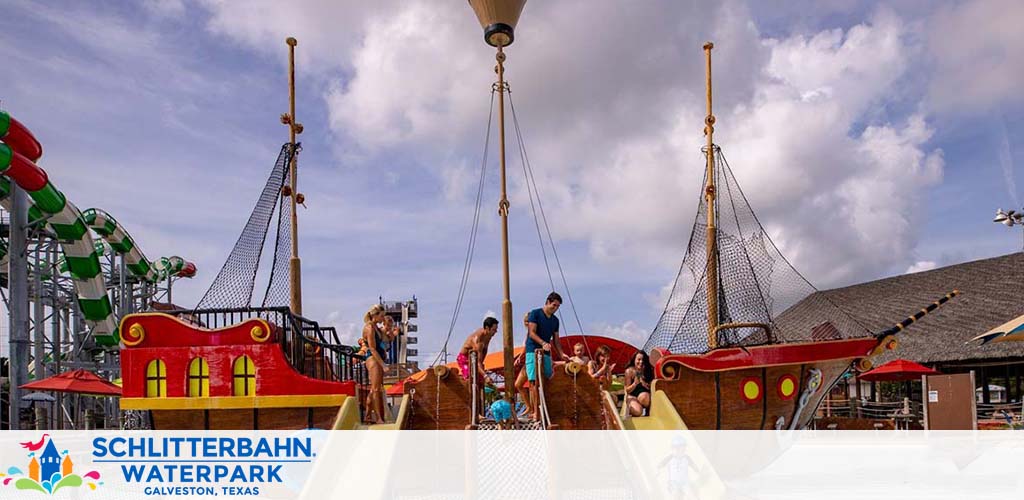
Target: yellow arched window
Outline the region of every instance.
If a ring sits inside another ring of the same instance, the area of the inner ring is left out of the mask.
[[[199,357],[192,360],[189,365],[188,380],[188,396],[193,397],[205,397],[209,396],[209,371],[208,364],[204,358]]]
[[[235,360],[233,364],[233,396],[254,396],[256,392],[256,370],[252,360],[247,356],[243,355]]]
[[[166,367],[165,363],[158,359],[149,362],[146,369],[146,397],[167,397],[166,371]]]

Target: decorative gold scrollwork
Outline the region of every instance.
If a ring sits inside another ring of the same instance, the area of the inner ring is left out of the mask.
[[[135,323],[130,326],[125,334],[123,334],[121,340],[127,346],[132,347],[141,344],[145,338],[145,329],[141,324]]]

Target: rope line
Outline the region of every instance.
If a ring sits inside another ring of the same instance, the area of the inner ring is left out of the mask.
[[[573,300],[570,288],[564,273],[546,216],[541,199],[530,160],[527,153],[511,94],[509,88],[509,98],[510,110],[512,115],[514,128],[522,157],[522,161],[527,179],[527,191],[532,190],[536,192],[537,206],[548,238],[548,242],[551,246],[552,254],[555,260],[569,304],[581,335],[584,339],[583,343],[589,357],[593,358],[589,344],[586,340],[586,335]],[[541,238],[542,254],[544,251],[543,237]],[[549,280],[552,280],[550,269],[548,269]],[[547,268],[547,259],[545,253],[545,264]],[[531,209],[533,198],[531,194]],[[536,225],[536,211],[534,215]]]
[[[544,372],[543,357],[543,352],[540,348],[534,351],[535,359],[535,371],[538,388],[538,403],[541,415],[541,426],[546,429],[550,426],[550,417],[548,413],[544,388],[545,386],[543,372]]]
[[[483,156],[481,161],[480,174],[475,204],[475,209],[471,232],[467,247],[462,276],[458,296],[449,327],[442,349],[430,365],[435,366],[442,358],[446,364],[448,346],[459,316],[463,302],[471,269],[479,225],[483,194],[485,184],[488,154],[494,107],[494,89],[492,88],[488,121],[485,136],[485,142]]]
[[[577,378],[578,370],[574,370],[573,373],[573,423],[575,428],[579,429],[579,418],[578,399]]]
[[[478,367],[477,366],[477,351],[471,351],[470,355],[471,387],[472,407],[471,422],[473,426],[478,425],[477,395],[478,391],[477,374]]]
[[[543,260],[552,291],[556,288],[548,260],[546,247],[540,226],[540,221],[534,201],[534,189],[531,188],[531,177],[528,170],[528,158],[520,132],[518,122],[510,96],[509,100],[516,134],[518,148],[521,159],[521,164],[527,187],[527,191],[534,223],[542,253]],[[539,204],[539,191],[537,196]]]

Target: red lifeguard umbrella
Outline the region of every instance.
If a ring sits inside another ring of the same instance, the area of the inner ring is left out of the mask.
[[[44,391],[51,391],[83,394],[101,396],[122,396],[121,388],[89,371],[80,369],[63,373],[40,380],[21,385],[20,388]]]
[[[859,376],[860,380],[871,381],[904,381],[919,380],[922,375],[932,375],[939,374],[939,372],[922,365],[915,362],[903,359],[897,359],[884,364],[873,369]]]

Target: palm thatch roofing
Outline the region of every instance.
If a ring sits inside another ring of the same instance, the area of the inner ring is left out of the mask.
[[[973,337],[1024,313],[1024,252],[953,265],[922,272],[912,273],[815,293],[780,316],[782,318],[802,308],[802,304],[822,303],[822,297],[849,315],[855,322],[835,322],[843,337],[864,337],[865,329],[878,334],[955,289],[961,294],[898,334],[899,347],[874,359],[876,365],[898,358],[903,358],[922,363],[945,363],[963,361],[989,361],[1024,358],[1024,342],[992,343],[982,346],[977,342],[966,343]]]

